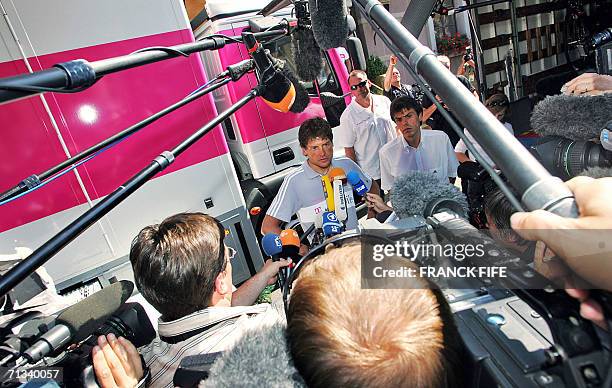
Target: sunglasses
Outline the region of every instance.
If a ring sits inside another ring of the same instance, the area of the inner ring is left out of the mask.
[[[359,88],[365,87],[367,84],[368,80],[365,80],[357,84],[353,85],[350,86],[350,89],[353,90],[357,90]]]

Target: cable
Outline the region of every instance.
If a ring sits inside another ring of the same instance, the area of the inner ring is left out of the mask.
[[[94,82],[89,85],[74,89],[51,88],[45,87],[29,86],[25,85],[23,86],[16,86],[6,85],[0,86],[0,89],[13,91],[32,92],[40,93],[47,92],[68,94],[81,92],[89,88],[98,82],[102,77],[98,77]]]
[[[209,35],[200,39],[197,40],[200,41],[213,37],[219,37],[224,38],[230,41],[237,43],[242,43],[242,40],[238,39],[239,38],[232,37],[222,34],[211,34],[213,35]]]

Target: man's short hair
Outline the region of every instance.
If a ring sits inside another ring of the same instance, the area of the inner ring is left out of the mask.
[[[223,242],[225,235],[224,227],[214,218],[201,213],[181,213],[168,217],[159,224],[144,227],[133,241],[130,252],[130,258],[133,268],[136,285],[146,300],[161,313],[164,320],[174,320],[210,306],[216,278],[226,268],[225,251]]]
[[[425,281],[416,278],[411,288],[381,289],[362,289],[360,261],[361,247],[359,243],[351,243],[330,250],[305,265],[293,286],[287,316],[288,321],[287,336],[291,354],[297,369],[309,387],[345,386],[358,387],[381,386],[404,386],[408,384],[417,387],[461,386],[461,369],[459,365],[462,347],[447,303],[440,292],[429,289]],[[403,260],[402,265],[414,265]]]
[[[422,115],[422,107],[420,103],[416,100],[410,97],[406,96],[402,96],[397,98],[391,103],[390,108],[390,115],[393,121],[395,121],[395,115],[402,112],[405,109],[414,109],[418,115]]]
[[[348,83],[350,79],[350,78],[358,75],[362,75],[366,77],[366,79],[368,78],[367,74],[365,71],[357,69],[358,70],[355,70],[351,71],[347,80]]]
[[[325,119],[318,117],[305,120],[300,126],[298,133],[298,139],[301,147],[306,148],[309,141],[318,138],[324,139],[328,139],[333,142],[333,134],[331,126]]]
[[[512,229],[510,221],[511,215],[517,211],[499,188],[496,188],[486,194],[484,200],[484,209],[486,216],[492,220],[499,232],[501,238],[508,242],[515,243],[519,245],[522,245],[527,242]]]

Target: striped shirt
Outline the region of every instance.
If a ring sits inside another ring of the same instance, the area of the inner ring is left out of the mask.
[[[140,348],[139,350],[151,372],[151,379],[149,387],[173,387],[173,378],[182,357],[211,353],[222,351],[231,348],[247,329],[264,324],[272,324],[278,321],[280,315],[268,304],[259,304],[251,306],[223,307],[209,307],[173,321],[163,322],[160,317],[158,324],[158,337],[150,344]]]

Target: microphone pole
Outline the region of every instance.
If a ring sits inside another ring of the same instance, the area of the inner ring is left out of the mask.
[[[544,209],[565,217],[578,217],[578,211],[573,195],[560,179],[552,176],[546,170],[520,143],[517,139],[509,135],[503,125],[481,103],[476,103],[473,96],[448,69],[441,64],[431,50],[423,45],[376,0],[354,0],[353,4],[357,5],[370,24],[382,31],[408,60],[409,64],[436,92],[453,111],[478,142],[487,152],[513,185],[522,195],[522,201],[529,210]]]
[[[128,137],[139,130],[181,107],[225,85],[231,81],[236,81],[249,71],[253,69],[253,64],[252,60],[246,60],[233,65],[228,66],[227,70],[217,76],[216,80],[220,80],[203,89],[196,92],[173,104],[120,132],[77,154],[42,173],[38,174],[34,174],[25,179],[17,185],[0,194],[0,202],[14,197],[28,190],[41,184],[43,181],[70,166],[111,145]]]
[[[130,54],[91,62],[82,59],[56,64],[52,68],[32,73],[19,75],[0,79],[0,104],[6,102],[46,92],[78,92],[86,89],[104,75],[180,56],[186,57],[193,53],[208,50],[217,50],[223,48],[227,43],[242,42],[241,37],[211,36],[195,42],[166,47],[151,47],[142,49]],[[288,29],[266,31],[252,34],[259,39],[279,36],[288,34]]]
[[[147,166],[75,220],[33,252],[30,256],[19,262],[0,278],[0,297],[7,294],[8,292],[72,241],[98,220],[109,212],[153,177],[167,167],[182,153],[218,125],[250,101],[264,92],[265,87],[258,85],[238,101],[183,141],[170,151],[164,151]]]

